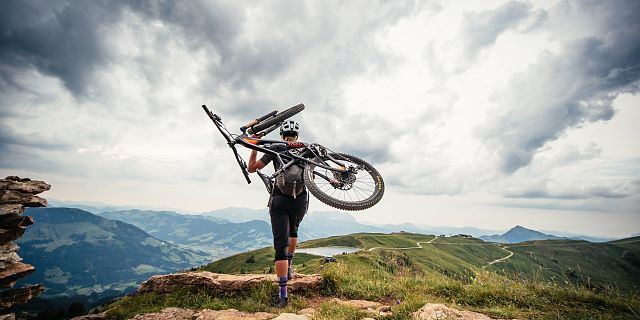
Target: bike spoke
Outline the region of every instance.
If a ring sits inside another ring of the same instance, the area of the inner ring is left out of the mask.
[[[352,176],[343,176],[338,172],[329,169],[316,167],[313,182],[319,190],[327,196],[341,201],[354,203],[365,201],[370,198],[376,193],[377,185],[377,181],[370,171],[363,168],[360,164],[352,162],[348,159],[335,157],[341,164],[336,164],[331,161],[324,161],[325,165],[338,170],[353,167],[358,169],[358,173],[348,173]],[[341,181],[341,186],[338,187],[328,179]],[[349,182],[348,180],[355,177],[355,181]]]

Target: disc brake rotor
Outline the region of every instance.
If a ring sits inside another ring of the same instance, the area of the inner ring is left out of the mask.
[[[352,188],[353,184],[356,180],[356,178],[355,174],[350,171],[345,171],[347,172],[333,172],[333,175],[335,179],[335,183],[332,182],[332,185],[337,188],[343,190],[349,190]]]

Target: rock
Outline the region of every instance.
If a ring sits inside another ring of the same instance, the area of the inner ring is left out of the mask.
[[[26,207],[46,207],[48,203],[47,203],[46,199],[27,193],[22,192],[14,190],[0,190],[0,203],[7,204],[21,204]]]
[[[301,315],[312,316],[317,312],[316,309],[312,308],[306,308],[298,311],[298,314]]]
[[[0,216],[0,225],[5,229],[25,228],[26,227],[33,224],[33,218],[29,216],[15,215],[4,215]]]
[[[0,216],[4,215],[15,214],[19,214],[24,212],[24,206],[21,204],[0,204]]]
[[[40,284],[36,285],[30,285],[22,288],[0,291],[0,308],[8,308],[14,305],[22,304],[33,298],[39,294],[44,291],[44,287]]]
[[[131,319],[140,320],[174,320],[192,319],[196,313],[196,311],[188,309],[176,308],[166,308],[156,313],[141,314],[135,316]]]
[[[376,309],[377,312],[389,312],[391,311],[391,307],[389,306],[381,306]]]
[[[277,318],[273,318],[273,320],[308,320],[311,318],[305,315],[300,315],[289,313],[281,313],[281,314],[276,317]]]
[[[235,309],[221,310],[215,310],[205,309],[200,311],[196,311],[188,309],[176,308],[167,308],[155,313],[140,314],[133,317],[132,320],[183,320],[187,319],[192,320],[240,320],[244,319],[263,320],[268,320],[272,319],[276,320],[309,320],[311,317],[289,313],[275,314],[264,312],[257,312],[255,313],[239,311]],[[104,318],[83,318],[81,317],[71,319],[73,320],[106,319]]]
[[[377,316],[378,315],[383,316],[383,317],[392,316],[393,314],[390,306],[389,306],[384,305],[379,307],[374,310]]]
[[[351,307],[359,309],[371,309],[375,312],[373,309],[380,307],[381,303],[364,300],[341,300],[337,298],[335,298],[330,301],[341,305],[342,305]]]
[[[24,192],[32,194],[37,194],[49,190],[51,186],[43,181],[37,181],[31,180],[27,178],[23,179],[14,176],[10,176],[4,179],[0,179],[0,190],[12,190]]]
[[[0,245],[0,271],[6,268],[8,264],[18,262],[22,260],[17,253],[18,247],[14,242],[10,242]]]
[[[24,233],[25,232],[25,228],[17,228],[15,229],[0,229],[0,243],[6,243],[13,240],[20,238]]]
[[[15,320],[16,318],[15,319],[15,314],[11,313],[11,314],[0,315],[0,320]]]
[[[204,309],[196,314],[192,319],[195,320],[235,320],[246,319],[265,320],[272,319],[277,315],[273,314],[264,312],[251,313],[243,312],[233,309],[223,310],[214,310]]]
[[[33,272],[36,269],[32,266],[21,262],[15,262],[13,263],[6,263],[6,267],[0,270],[0,288],[8,288],[12,287],[14,282],[19,279]]]
[[[429,303],[424,306],[417,311],[412,314],[414,319],[427,320],[445,319],[460,320],[489,320],[494,319],[482,314],[478,313],[469,311],[458,310],[453,308],[450,308],[442,304],[433,304]]]
[[[70,320],[98,320],[107,319],[107,315],[104,313],[99,313],[97,314],[89,314],[76,317],[75,317]]]
[[[256,286],[260,283],[267,281],[274,283],[274,286],[276,280],[275,275],[259,274],[232,275],[215,273],[206,271],[195,272],[177,273],[166,275],[159,275],[153,276],[141,284],[137,291],[139,293],[151,292],[162,293],[166,293],[173,292],[178,286],[206,289],[218,293],[224,293],[244,291]],[[321,275],[307,275],[299,274],[296,278],[291,280],[288,285],[290,291],[311,290],[317,287],[321,281]]]
[[[21,262],[21,258],[17,255],[18,246],[10,241],[20,238],[25,233],[25,228],[33,223],[32,217],[19,215],[24,212],[24,207],[36,207],[47,206],[47,201],[34,195],[50,189],[50,186],[42,181],[33,181],[27,178],[20,178],[16,176],[10,176],[5,179],[0,179],[0,288],[12,288],[18,279],[26,276],[35,270],[33,266]],[[21,304],[26,302],[44,291],[43,285],[32,285],[21,288],[0,291],[0,308],[7,308],[17,304]]]
[[[366,317],[367,318],[363,318],[360,320],[376,320],[374,318]]]
[[[27,181],[31,181],[31,179],[29,178],[21,178],[17,176],[7,176],[5,179],[7,180],[23,182]]]

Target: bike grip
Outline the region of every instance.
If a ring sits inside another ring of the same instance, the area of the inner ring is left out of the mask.
[[[255,119],[246,124],[239,129],[243,132],[248,128],[255,125],[260,122],[276,114],[277,112],[277,110],[275,110],[265,115]]]
[[[241,127],[240,130],[243,132],[245,132],[246,129],[258,123],[259,122],[258,119],[255,119]]]

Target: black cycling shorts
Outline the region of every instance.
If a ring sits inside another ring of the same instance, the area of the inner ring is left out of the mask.
[[[275,257],[275,261],[282,260],[286,260],[287,250],[289,243],[289,237],[297,238],[299,225],[307,211],[308,207],[308,195],[306,191],[294,198],[282,195],[273,195],[270,204],[270,212],[271,224],[274,241]]]

